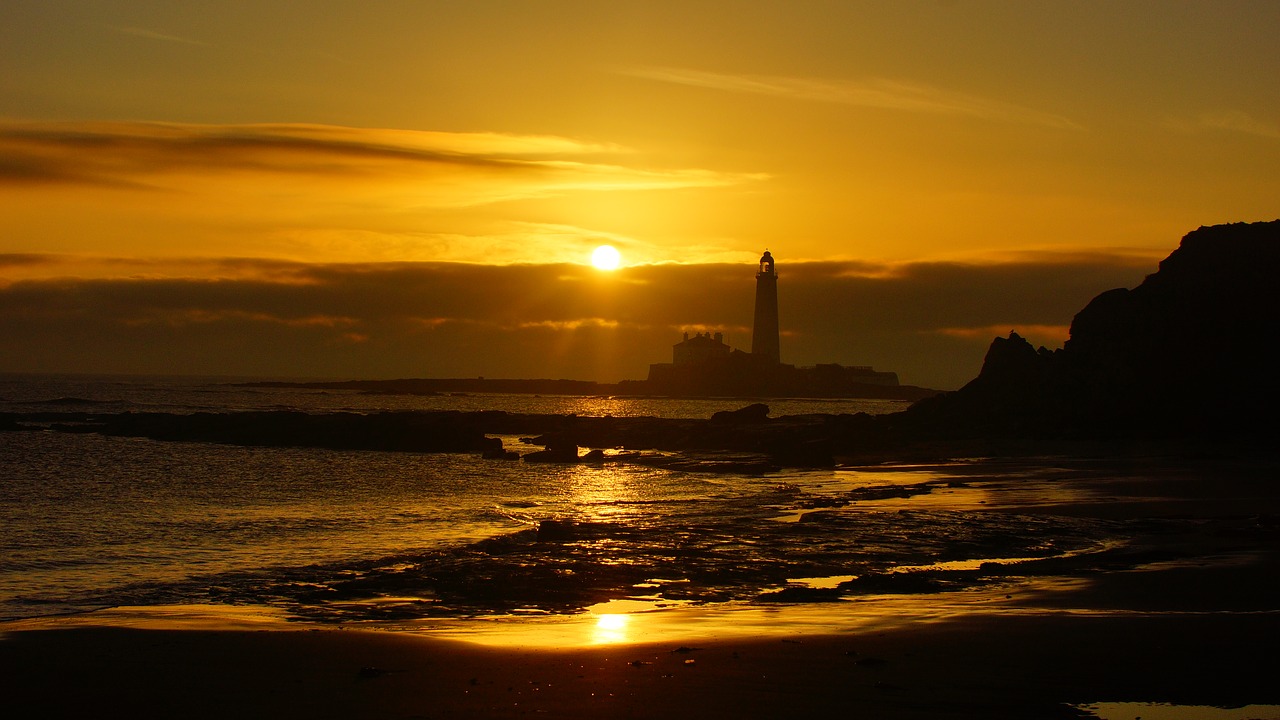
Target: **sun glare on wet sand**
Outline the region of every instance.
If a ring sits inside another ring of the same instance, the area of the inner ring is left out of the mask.
[[[592,253],[591,262],[593,266],[597,269],[605,271],[611,271],[616,269],[620,266],[621,257],[619,251],[611,245],[603,245],[596,248]]]

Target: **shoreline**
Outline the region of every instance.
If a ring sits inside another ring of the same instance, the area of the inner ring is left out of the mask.
[[[1274,678],[1280,666],[1271,641],[1280,634],[1280,613],[1130,612],[1084,613],[1068,610],[1022,615],[996,609],[923,620],[906,616],[841,632],[810,633],[783,625],[767,636],[733,635],[679,641],[674,635],[590,644],[481,643],[431,633],[293,625],[242,617],[229,626],[225,615],[205,625],[173,616],[148,628],[51,618],[39,629],[5,629],[0,635],[0,672],[9,706],[39,708],[44,716],[348,718],[553,717],[799,717],[838,712],[850,717],[901,718],[1087,718],[1071,706],[1103,702],[1151,702],[1224,706],[1280,704]]]
[[[1034,461],[1011,483],[1009,466],[969,465],[964,483],[939,491],[935,503],[980,505],[993,513],[1179,520],[1178,532],[1134,533],[1118,552],[1050,562],[959,591],[852,595],[835,602],[702,605],[647,612],[609,603],[593,606],[595,614],[328,625],[285,622],[283,612],[245,606],[150,606],[0,623],[0,686],[9,704],[43,716],[343,718],[662,718],[692,716],[707,718],[841,717],[898,719],[953,718],[959,720],[1091,717],[1077,707],[1102,702],[1151,702],[1227,706],[1280,704],[1280,658],[1273,645],[1280,632],[1280,588],[1273,583],[1280,566],[1280,498],[1270,465],[1131,461],[1083,460],[1069,476],[1033,476]],[[873,502],[878,509],[902,512],[918,501],[887,498]]]
[[[638,605],[615,601],[575,615],[425,620],[417,623],[317,624],[289,620],[282,610],[251,606],[188,605],[114,608],[82,614],[11,621],[0,625],[0,685],[12,706],[39,708],[45,716],[345,718],[669,718],[765,718],[827,715],[893,719],[952,718],[958,720],[1096,717],[1079,708],[1098,703],[1172,703],[1191,706],[1280,706],[1280,656],[1273,649],[1280,632],[1280,604],[1268,588],[1278,566],[1272,539],[1265,537],[1245,551],[1206,543],[1203,553],[1125,568],[1015,578],[1003,583],[947,592],[860,596],[835,602],[697,605],[635,613]],[[1225,715],[1230,720],[1274,715]]]

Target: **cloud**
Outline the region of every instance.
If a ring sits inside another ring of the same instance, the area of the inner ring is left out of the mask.
[[[11,253],[7,254],[0,254],[0,268],[9,269],[19,269],[45,267],[59,264],[62,259],[54,255],[35,253]]]
[[[716,73],[678,68],[642,66],[619,70],[623,74],[661,82],[718,90],[871,108],[933,114],[975,117],[989,120],[1042,126],[1056,129],[1075,130],[1082,129],[1080,125],[1066,117],[1005,102],[917,83],[881,78],[834,80],[778,76]]]
[[[225,309],[213,310],[194,308],[171,309],[161,308],[147,315],[125,319],[124,324],[139,325],[158,323],[177,328],[193,325],[220,323],[249,324],[270,324],[292,327],[346,328],[358,323],[355,318],[323,315],[279,316],[264,312]]]
[[[1069,325],[1035,325],[1026,323],[1012,327],[1001,325],[989,325],[977,327],[960,327],[940,328],[935,331],[939,334],[969,340],[989,341],[994,337],[1005,337],[1011,332],[1016,332],[1035,344],[1047,346],[1059,346],[1069,337]]]
[[[591,327],[615,329],[620,327],[620,323],[614,320],[609,320],[601,318],[580,318],[576,319],[551,321],[546,320],[538,321],[527,321],[519,323],[518,328],[527,329],[537,328],[557,331],[576,330],[585,327]]]
[[[113,30],[124,34],[172,43],[182,44],[195,46],[210,47],[209,43],[189,38],[164,33],[149,29],[134,27],[112,27]]]
[[[521,136],[492,133],[452,133],[291,124],[219,125],[87,122],[83,123],[0,123],[0,184],[78,183],[111,187],[159,189],[161,176],[167,186],[175,176],[210,178],[219,174],[308,176],[316,179],[410,186],[420,202],[464,206],[578,190],[642,190],[721,186],[763,179],[764,175],[724,173],[695,168],[640,168],[582,158],[627,154],[626,148],[551,136]]]
[[[1223,131],[1247,134],[1269,139],[1280,139],[1280,125],[1257,119],[1245,112],[1236,110],[1223,110],[1203,113],[1191,120],[1170,119],[1167,125],[1176,131],[1184,132],[1205,131]]]
[[[224,261],[225,280],[193,278],[217,261],[191,261],[186,277],[47,278],[15,281],[0,288],[0,371],[175,372],[248,375],[375,377],[559,377],[610,381],[644,377],[650,363],[667,361],[682,332],[724,332],[730,346],[749,348],[755,267],[739,264],[631,266],[605,276],[585,266],[566,264],[496,266],[455,263],[356,263],[322,265],[241,259]],[[1102,290],[1134,285],[1155,266],[1135,267],[1131,258],[1094,255],[1080,261],[1026,259],[996,264],[924,263],[893,266],[892,272],[875,272],[867,263],[792,263],[785,266],[779,283],[784,360],[800,365],[831,361],[898,371],[905,383],[954,388],[975,376],[991,338],[1013,330],[1055,347],[1075,312]],[[182,274],[183,268],[168,260],[154,268]]]
[[[154,279],[227,280],[266,280],[281,284],[297,284],[314,282],[303,272],[314,266],[294,261],[251,258],[214,258],[194,257],[172,258],[121,257],[96,255],[42,253],[0,253],[0,268],[5,269],[7,277],[0,277],[0,286],[26,280],[45,280],[108,278],[140,280]]]
[[[57,252],[93,256],[105,247],[122,256],[152,257],[190,253],[211,256],[249,256],[331,261],[375,260],[519,262],[576,261],[584,244],[671,200],[651,194],[693,190],[709,191],[762,182],[766,175],[687,167],[647,167],[626,147],[564,137],[489,133],[452,133],[292,124],[206,125],[160,123],[0,123],[0,252]],[[597,231],[564,222],[585,215],[604,226]],[[647,259],[633,252],[632,262]]]

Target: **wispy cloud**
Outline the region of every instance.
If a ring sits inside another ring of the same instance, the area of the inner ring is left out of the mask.
[[[296,375],[429,376],[558,377],[616,379],[643,377],[649,363],[665,361],[681,331],[723,331],[730,346],[749,346],[754,277],[752,264],[644,265],[620,269],[605,282],[589,267],[566,264],[359,263],[313,264],[245,259],[224,261],[219,281],[202,276],[216,261],[156,261],[148,277],[69,279],[60,258],[50,257],[63,276],[0,283],[0,370],[27,370],[164,372],[179,367],[188,372]],[[1069,264],[1057,258],[1038,264],[906,264],[882,274],[846,263],[789,263],[783,309],[784,355],[789,362],[867,364],[898,371],[908,383],[954,387],[974,377],[991,338],[1016,330],[1037,344],[1058,347],[1074,314],[1103,289],[1136,285],[1143,271],[1097,257]]]
[[[620,322],[596,317],[590,318],[580,318],[550,321],[546,320],[536,321],[529,321],[518,323],[516,327],[523,329],[544,329],[556,331],[576,330],[585,327],[607,328],[614,329],[619,328]]]
[[[697,168],[650,168],[600,162],[593,158],[626,154],[624,147],[551,136],[525,136],[488,133],[450,133],[295,124],[223,125],[102,123],[0,123],[0,183],[21,185],[67,183],[142,188],[151,185],[156,177],[196,173],[205,178],[228,173],[255,175],[284,173],[349,183],[407,185],[419,203],[466,206],[580,190],[641,190],[723,186],[762,179],[761,174],[727,173]]]
[[[618,145],[562,136],[439,132],[301,124],[253,124],[221,125],[129,122],[0,122],[0,251],[96,254],[104,246],[121,255],[155,256],[184,254],[197,247],[203,256],[259,256],[298,259],[444,261],[503,263],[578,259],[587,243],[615,242],[608,215],[589,212],[591,223],[562,223],[608,195],[613,207],[652,208],[662,201],[651,193],[718,189],[759,183],[766,175],[695,167],[646,165],[643,153]],[[599,223],[606,234],[583,227]]]
[[[621,69],[621,73],[650,80],[732,92],[746,93],[872,108],[934,114],[974,117],[996,121],[1036,125],[1059,129],[1081,130],[1079,124],[1066,117],[1002,101],[911,82],[881,78],[848,79],[840,80],[779,76],[717,73],[679,68],[643,66]]]
[[[113,26],[112,29],[118,32],[129,35],[165,42],[205,47],[211,47],[210,43],[185,37],[164,33],[149,29],[129,26]]]
[[[0,269],[35,268],[58,265],[62,259],[55,255],[36,253],[10,253],[8,254],[0,254]]]
[[[1222,110],[1203,113],[1192,119],[1172,119],[1167,122],[1167,126],[1176,131],[1184,132],[1205,131],[1222,131],[1247,134],[1270,139],[1280,139],[1280,124],[1260,120],[1245,112],[1237,110]]]
[[[1007,335],[1011,332],[1016,332],[1035,343],[1052,347],[1062,344],[1069,337],[1069,325],[1055,325],[1006,323],[1002,324],[997,323],[975,327],[948,327],[930,331],[937,334],[961,339],[988,342],[994,337]]]

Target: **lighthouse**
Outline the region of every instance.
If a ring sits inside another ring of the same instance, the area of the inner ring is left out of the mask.
[[[756,289],[751,354],[762,361],[774,364],[780,363],[777,281],[774,260],[770,252],[766,250],[760,260]]]

